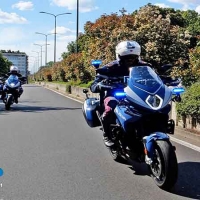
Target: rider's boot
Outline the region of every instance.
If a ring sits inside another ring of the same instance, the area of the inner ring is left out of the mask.
[[[15,96],[14,99],[15,103],[18,104],[18,96]]]
[[[108,134],[104,132],[103,134],[103,138],[104,144],[108,147],[112,147],[114,144],[111,139],[110,139]]]
[[[106,121],[106,118],[102,118],[103,132],[103,138],[104,144],[108,147],[110,147],[114,145],[114,144],[110,137],[109,126],[109,120],[107,119]]]

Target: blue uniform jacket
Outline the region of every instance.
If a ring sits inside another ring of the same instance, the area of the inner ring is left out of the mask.
[[[109,63],[103,67],[96,70],[96,74],[105,75],[111,77],[116,77],[129,76],[129,72],[128,68],[122,65],[121,66],[119,61],[116,60]],[[98,87],[97,85],[100,81],[104,80],[103,79],[97,76],[93,83],[91,84],[90,88],[91,92],[95,93],[99,93],[101,92]],[[142,66],[146,65],[150,66],[151,65],[145,62],[141,61],[138,60],[133,66]]]

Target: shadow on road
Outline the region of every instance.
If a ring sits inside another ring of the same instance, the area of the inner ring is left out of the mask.
[[[196,199],[200,200],[200,163],[196,162],[184,162],[178,164],[179,172],[178,178],[177,182],[172,190],[168,192],[175,194],[179,196],[185,197],[191,199]],[[135,175],[137,175],[144,176],[144,175],[148,176],[150,175],[148,171],[147,165],[145,164],[134,163],[131,168],[130,166],[129,168],[133,170]]]
[[[50,107],[42,106],[31,106],[22,105],[18,106],[13,106],[13,107],[11,106],[10,110],[6,111],[3,107],[3,109],[1,109],[1,113],[2,111],[7,112],[12,112],[16,111],[25,112],[41,112],[45,111],[60,110],[78,110],[82,108],[78,107],[80,108],[73,107],[75,108],[71,107],[73,108],[65,107],[54,107],[48,106]]]
[[[196,162],[184,162],[178,164],[179,169],[179,173],[177,182],[172,190],[168,192],[190,199],[196,199],[200,200],[200,163]],[[129,163],[121,163],[127,165],[130,169],[134,171],[134,175],[145,176],[150,176],[147,165],[144,163],[135,163],[137,162],[132,163],[128,162]]]
[[[174,188],[171,192],[172,193],[185,197],[193,199],[198,199],[200,200],[200,163],[196,162],[182,162],[184,163],[179,163],[178,168],[179,166],[179,174],[177,182]]]

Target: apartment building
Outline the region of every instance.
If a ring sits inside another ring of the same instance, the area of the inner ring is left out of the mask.
[[[15,66],[17,66],[20,71],[20,73],[23,75],[21,76],[27,77],[28,73],[28,55],[27,57],[26,53],[18,52],[7,51],[9,52],[2,52],[2,55],[10,61]]]

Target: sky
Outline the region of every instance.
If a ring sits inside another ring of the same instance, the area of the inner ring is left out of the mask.
[[[25,52],[29,57],[29,70],[33,72],[33,71],[37,70],[37,63],[38,55],[41,59],[41,49],[42,51],[42,65],[45,65],[45,51],[46,37],[47,39],[47,62],[54,61],[54,42],[55,22],[56,20],[56,62],[62,59],[61,54],[67,51],[67,44],[76,40],[77,26],[77,0],[4,0],[0,0],[0,50],[8,50]],[[84,32],[84,26],[87,21],[94,22],[104,14],[118,13],[123,8],[127,9],[127,13],[130,13],[149,3],[163,7],[168,7],[176,9],[185,10],[189,9],[194,10],[200,14],[200,0],[154,0],[152,1],[142,0],[79,0],[79,23],[78,32]],[[39,12],[46,12],[51,14],[45,14]],[[62,14],[64,13],[72,13],[70,14]],[[52,15],[58,16],[56,18]]]

